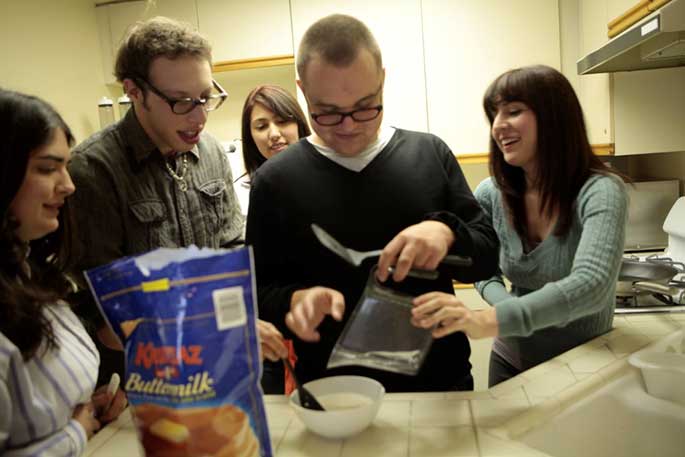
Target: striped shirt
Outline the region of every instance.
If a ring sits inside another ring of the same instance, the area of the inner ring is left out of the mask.
[[[99,356],[93,342],[78,319],[64,302],[44,310],[52,325],[59,347],[47,352],[41,350],[30,361],[24,361],[21,352],[4,334],[0,333],[0,454],[6,457],[15,456],[81,456],[86,444],[87,436],[85,430],[72,416],[76,406],[89,401],[94,390],[99,362]]]

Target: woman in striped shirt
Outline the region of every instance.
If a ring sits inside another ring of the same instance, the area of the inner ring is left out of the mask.
[[[83,452],[87,439],[101,426],[95,416],[96,405],[91,399],[97,375],[99,356],[92,341],[67,304],[60,300],[70,288],[64,273],[69,254],[73,254],[66,198],[74,192],[74,186],[66,168],[73,138],[68,127],[56,111],[40,99],[14,92],[0,89],[0,214],[0,390],[0,453],[4,456],[34,455],[47,456],[78,456]]]

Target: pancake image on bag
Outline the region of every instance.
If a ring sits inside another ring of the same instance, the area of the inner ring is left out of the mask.
[[[228,405],[218,408],[191,408],[175,410],[152,404],[144,404],[136,407],[135,417],[137,425],[142,434],[142,442],[147,456],[174,457],[210,455],[220,457],[259,457],[259,443],[250,426],[247,414],[238,407]],[[193,440],[188,439],[193,436]]]
[[[260,382],[262,368],[256,324],[255,282],[251,247],[230,250],[190,249],[159,249],[143,255],[124,258],[85,273],[91,290],[108,323],[125,348],[126,372],[123,386],[130,404],[139,439],[147,457],[198,457],[203,456],[240,457],[270,457],[272,453]]]

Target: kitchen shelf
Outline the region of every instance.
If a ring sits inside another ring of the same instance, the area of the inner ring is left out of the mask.
[[[258,68],[287,65],[294,65],[295,60],[293,55],[280,55],[278,56],[274,56],[259,58],[224,61],[215,62],[213,65],[213,72],[222,72]]]

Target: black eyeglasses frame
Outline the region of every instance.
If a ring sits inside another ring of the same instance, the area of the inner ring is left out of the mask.
[[[214,94],[201,98],[192,98],[188,97],[180,98],[173,98],[168,96],[145,79],[141,78],[135,78],[134,80],[140,87],[142,83],[148,87],[151,91],[162,99],[167,103],[174,114],[182,115],[187,114],[194,110],[198,106],[202,106],[206,112],[214,111],[220,107],[228,97],[228,93],[223,88],[216,80],[212,79],[213,88],[219,92],[218,94]],[[186,110],[179,112],[174,109],[180,102],[191,103],[190,107]],[[215,100],[220,99],[216,106],[208,107],[207,104],[211,100]]]
[[[333,126],[338,125],[342,123],[347,116],[351,117],[354,121],[359,122],[368,122],[378,118],[383,109],[383,105],[381,104],[375,106],[356,109],[356,110],[345,112],[335,112],[321,113],[317,114],[310,112],[310,115],[314,121],[323,126]],[[370,111],[375,109],[376,113],[373,117],[362,119],[355,118],[355,114],[364,111]],[[324,116],[330,116],[333,115],[339,115],[340,119],[336,122],[332,123],[322,123],[319,119]]]

